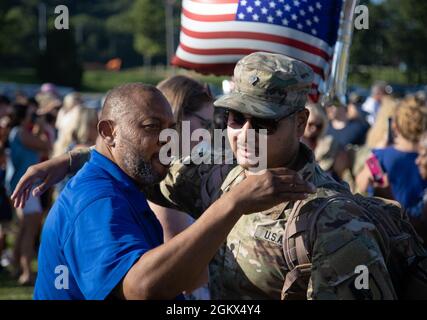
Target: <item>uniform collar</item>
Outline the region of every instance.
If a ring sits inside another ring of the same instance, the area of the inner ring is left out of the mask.
[[[301,142],[298,157],[302,157],[302,158],[305,163],[304,165],[298,172],[303,178],[305,180],[315,184],[316,176],[318,174],[317,165],[315,161],[314,155],[311,149]],[[274,207],[259,213],[269,215],[272,219],[276,219],[283,214],[284,211],[292,205],[293,201],[287,201],[277,205]],[[237,166],[240,168],[237,170],[241,171],[235,183],[239,183],[243,179],[244,173],[244,168]]]
[[[298,172],[303,178],[303,179],[311,182],[313,177],[315,173],[317,164],[316,165],[314,154],[311,149],[304,144],[305,143],[300,143],[299,157],[303,157],[305,164]]]
[[[299,153],[298,157],[302,158],[305,164],[298,172],[302,177],[306,181],[313,183],[316,173],[316,167],[317,165],[312,150],[303,143],[300,143]],[[270,215],[272,219],[276,219],[284,213],[284,211],[292,206],[294,202],[292,201],[287,201],[278,205],[271,209],[267,210],[262,213]]]

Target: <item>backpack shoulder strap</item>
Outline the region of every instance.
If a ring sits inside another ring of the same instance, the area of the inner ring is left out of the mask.
[[[242,174],[244,170],[245,169],[239,166],[236,166],[229,172],[221,185],[220,190],[221,193],[225,193],[229,191],[233,185],[240,182],[244,177]]]
[[[303,215],[301,209],[307,202],[303,200],[295,202],[285,227],[283,239],[283,251],[286,264],[288,270],[282,290],[282,299],[306,299],[306,292],[311,272],[311,259],[313,232],[320,213],[329,205],[335,201],[340,200],[349,200],[349,195],[343,194],[338,194],[326,198],[322,198],[317,204],[317,208]]]

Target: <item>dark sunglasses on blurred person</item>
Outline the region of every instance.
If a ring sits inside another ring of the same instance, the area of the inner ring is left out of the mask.
[[[323,128],[323,124],[321,123],[309,122],[308,125],[310,127],[314,127],[318,130],[322,130]]]
[[[212,128],[213,126],[213,121],[205,118],[201,116],[196,113],[192,112],[185,112],[185,115],[188,115],[193,116],[199,119],[203,128],[208,130]]]
[[[226,122],[228,126],[234,129],[239,129],[243,127],[248,120],[252,128],[256,130],[257,133],[259,133],[259,130],[264,129],[267,131],[267,135],[271,135],[276,132],[280,121],[291,116],[297,112],[293,112],[290,114],[278,119],[266,119],[254,117],[249,117],[237,111],[233,110],[226,110],[225,115]]]

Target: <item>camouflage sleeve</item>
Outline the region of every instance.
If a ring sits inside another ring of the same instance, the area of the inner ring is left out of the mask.
[[[233,165],[205,164],[185,164],[181,162],[174,162],[171,166],[166,178],[161,182],[160,187],[161,192],[164,198],[170,202],[171,206],[189,214],[194,218],[198,217],[216,200],[219,195],[221,185],[228,172],[232,169]]]
[[[77,148],[73,150],[72,149],[69,153],[71,160],[69,164],[69,173],[74,174],[81,169],[86,162],[90,160],[91,152],[91,150],[95,148],[93,147],[89,147],[91,148]]]
[[[383,246],[380,235],[375,226],[360,214],[357,207],[350,203],[342,201],[336,201],[324,209],[317,222],[317,233],[313,248],[312,267],[311,277],[307,294],[307,299],[369,299],[397,299],[396,295],[382,252]]]

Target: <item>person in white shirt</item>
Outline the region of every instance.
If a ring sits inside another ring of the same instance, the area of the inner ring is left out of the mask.
[[[387,85],[385,83],[379,82],[372,86],[371,93],[371,94],[362,105],[362,110],[367,113],[367,115],[366,119],[371,126],[373,125],[376,119],[377,114],[381,106],[382,100],[384,96],[386,93],[386,89]]]

